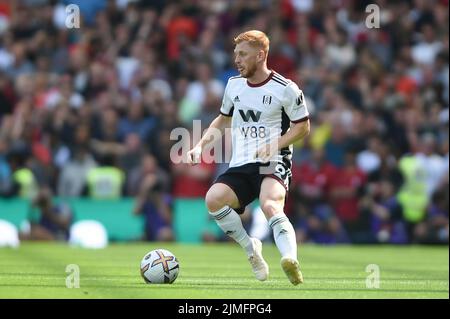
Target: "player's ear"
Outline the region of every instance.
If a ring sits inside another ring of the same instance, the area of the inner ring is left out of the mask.
[[[257,61],[259,62],[263,62],[265,59],[265,54],[264,49],[263,51],[262,49],[258,51],[257,57]]]

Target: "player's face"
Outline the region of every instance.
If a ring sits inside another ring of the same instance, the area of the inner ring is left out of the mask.
[[[252,77],[255,73],[258,66],[257,61],[259,50],[251,46],[245,41],[236,45],[234,52],[235,54],[235,63],[238,70],[242,77],[247,78]]]

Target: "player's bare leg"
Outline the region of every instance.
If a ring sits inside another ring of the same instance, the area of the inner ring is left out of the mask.
[[[240,204],[235,192],[227,185],[222,183],[215,183],[209,190],[205,199],[210,215],[215,219],[217,224],[226,234],[232,238],[244,248],[247,253],[249,262],[252,266],[253,272],[258,280],[263,281],[267,279],[269,274],[268,266],[262,255],[262,244],[258,239],[249,237],[242,224],[240,216],[235,212],[233,208],[238,208]]]
[[[288,218],[285,215],[283,210],[286,191],[283,185],[273,178],[264,178],[261,186],[260,201],[261,207],[269,222],[270,227],[273,229],[274,239],[278,249],[282,255],[281,262],[281,267],[292,284],[297,285],[303,282],[303,278],[297,257],[297,243],[294,229]]]

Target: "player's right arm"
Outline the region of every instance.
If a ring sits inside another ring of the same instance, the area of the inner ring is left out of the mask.
[[[199,163],[202,151],[207,144],[212,143],[218,139],[219,135],[222,137],[225,131],[225,129],[231,127],[231,122],[232,116],[227,116],[223,114],[219,114],[211,123],[204,135],[201,139],[187,154],[187,163],[194,165]],[[216,134],[216,132],[220,132],[220,134]]]
[[[208,129],[204,135],[201,139],[187,154],[187,162],[192,165],[194,165],[200,162],[201,154],[205,146],[223,136],[225,129],[230,127],[233,113],[234,107],[233,103],[229,95],[230,85],[230,79],[226,86],[220,110],[220,114],[212,121]],[[221,134],[217,134],[218,131]]]

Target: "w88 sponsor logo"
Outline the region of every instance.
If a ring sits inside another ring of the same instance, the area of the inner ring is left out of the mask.
[[[240,130],[241,133],[244,138],[249,138],[247,137],[254,138],[265,138],[267,135],[265,126],[248,126],[246,127],[241,127]]]

